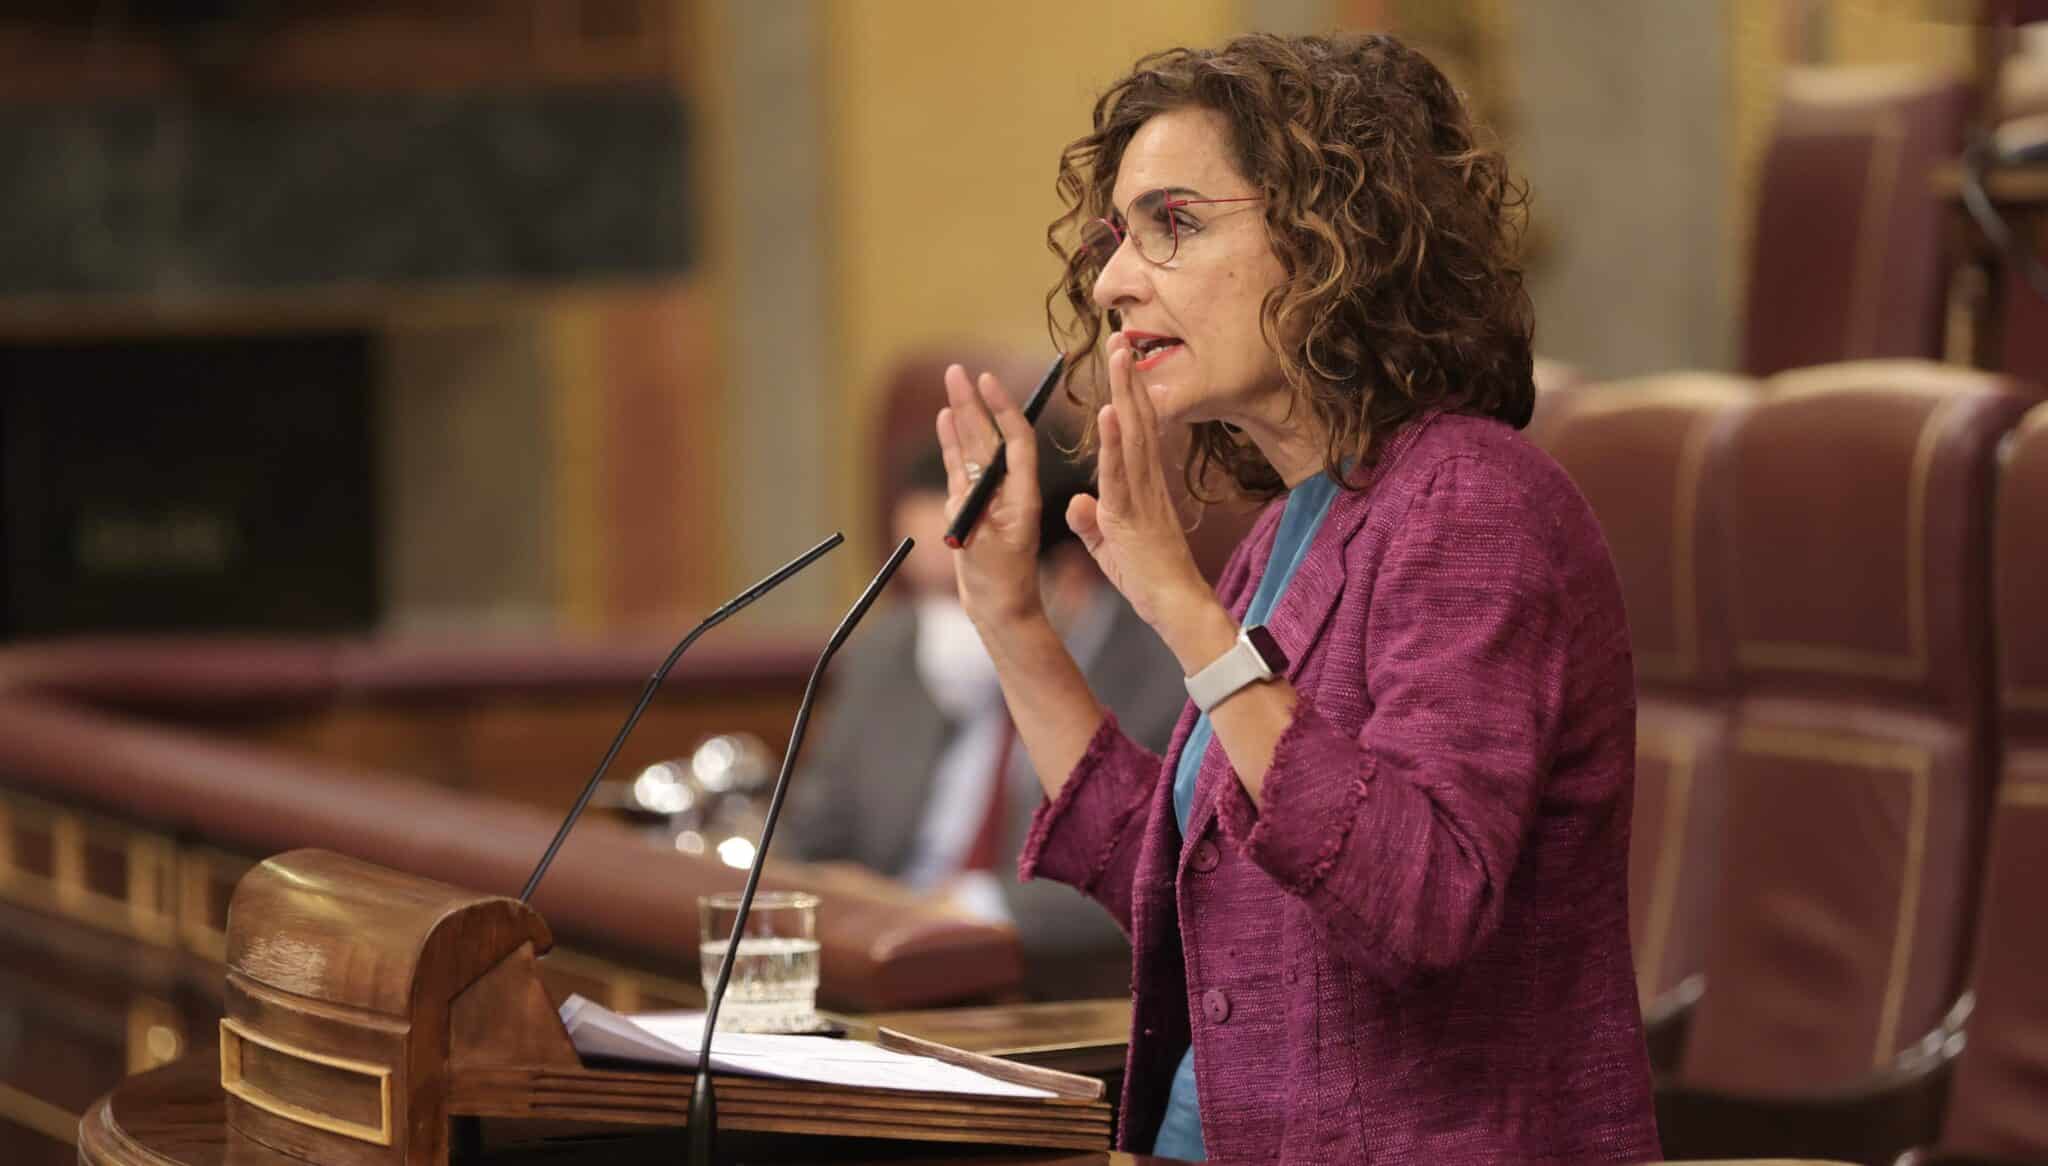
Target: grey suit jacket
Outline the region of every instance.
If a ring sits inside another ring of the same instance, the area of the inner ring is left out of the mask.
[[[934,768],[954,731],[918,678],[914,656],[916,621],[909,604],[873,615],[833,664],[831,703],[793,779],[776,841],[781,853],[811,861],[850,861],[898,878],[910,856],[933,789]],[[1045,999],[1124,994],[1129,990],[1130,945],[1108,913],[1067,886],[1049,881],[1019,882],[1014,863],[1033,814],[1045,797],[1021,745],[1011,751],[1005,789],[1010,799],[1002,858],[995,871],[1019,934],[1026,965],[1026,992]],[[1119,598],[1111,595],[1115,610],[1109,631],[1085,673],[1090,686],[1132,738],[1163,752],[1186,695],[1177,663],[1152,631]]]

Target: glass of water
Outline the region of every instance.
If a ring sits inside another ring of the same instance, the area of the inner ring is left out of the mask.
[[[816,935],[817,896],[806,893],[758,891],[749,908],[733,968],[719,1012],[718,1030],[761,1033],[812,1032],[818,1025],[815,1004],[819,979],[820,947]],[[740,894],[728,893],[700,897],[700,969],[707,1000],[714,989],[739,910]]]

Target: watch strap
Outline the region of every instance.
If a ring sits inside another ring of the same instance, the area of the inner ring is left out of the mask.
[[[1271,636],[1263,627],[1254,625],[1241,629],[1232,647],[1195,674],[1184,679],[1185,686],[1191,698],[1201,712],[1206,713],[1226,698],[1248,685],[1272,679],[1285,667],[1285,660]]]

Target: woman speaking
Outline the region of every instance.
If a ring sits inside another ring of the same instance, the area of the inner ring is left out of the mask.
[[[1120,1136],[1123,1148],[1180,1157],[1312,1163],[1627,1162],[1658,1156],[1626,924],[1626,877],[1635,713],[1630,651],[1616,576],[1591,512],[1559,468],[1517,433],[1532,412],[1531,311],[1515,252],[1522,195],[1439,70],[1396,40],[1250,37],[1213,51],[1174,50],[1144,58],[1096,103],[1092,130],[1062,152],[1057,183],[1068,208],[1048,234],[1067,267],[1048,302],[1074,363],[1107,358],[1088,440],[1098,448],[1099,495],[1077,498],[1065,516],[1107,576],[1179,660],[1191,698],[1164,759],[1131,742],[1098,703],[1046,618],[1034,563],[1040,504],[1030,428],[1004,385],[952,367],[937,427],[955,508],[1001,447],[1011,471],[955,564],[960,596],[996,664],[1011,715],[1048,792],[1020,859],[1023,874],[1066,881],[1102,903],[1133,939],[1135,1003]],[[1189,487],[1219,476],[1269,505],[1211,590],[1192,559],[1161,456],[1172,426],[1186,429]]]

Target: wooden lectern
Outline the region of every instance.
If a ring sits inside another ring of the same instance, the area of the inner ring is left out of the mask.
[[[537,958],[551,947],[551,933],[535,911],[514,899],[476,894],[322,851],[300,850],[269,859],[243,877],[229,911],[225,1015],[220,1024],[220,1079],[229,1134],[296,1158],[321,1163],[441,1166],[449,1161],[451,1119],[541,1117],[625,1125],[680,1127],[687,1118],[691,1081],[685,1073],[591,1068],[578,1056],[540,979]],[[722,1129],[1000,1142],[1105,1149],[1109,1130],[1107,1106],[1098,1101],[919,1100],[856,1090],[721,1077]],[[1005,1131],[1000,1137],[974,1138],[975,1129]]]
[[[218,1086],[210,1066],[184,1061],[130,1079],[98,1103],[80,1123],[79,1160],[87,1166],[268,1166],[449,1163],[452,1123],[468,1118],[559,1118],[618,1126],[681,1127],[688,1114],[689,1075],[593,1069],[579,1059],[540,980],[536,959],[551,945],[550,931],[534,911],[513,899],[479,895],[323,851],[301,850],[269,859],[243,878],[231,903],[225,1019],[221,1021]],[[895,1102],[873,1092],[721,1078],[721,1129],[743,1134],[849,1134],[909,1141],[964,1141],[1090,1149],[1001,1154],[1008,1166],[1166,1166],[1170,1160],[1107,1152],[1108,1115],[1099,1100]],[[680,1160],[680,1142],[619,1138],[483,1152],[469,1145],[459,1157],[492,1162],[624,1166]],[[842,1152],[815,1144],[747,1154],[748,1160],[940,1163],[926,1152],[903,1155],[881,1142]],[[969,1148],[943,1161],[961,1163],[989,1160]]]

